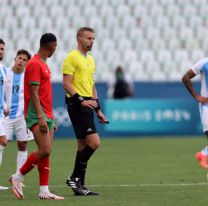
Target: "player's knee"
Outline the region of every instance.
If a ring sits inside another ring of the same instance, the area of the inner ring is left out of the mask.
[[[7,139],[5,138],[0,138],[0,145],[4,147],[7,145]]]
[[[18,150],[21,151],[26,151],[27,149],[27,142],[25,141],[19,141],[17,142],[18,148]]]
[[[99,148],[100,146],[100,141],[96,142],[95,141],[92,145],[92,148],[95,150]]]
[[[49,157],[51,152],[51,150],[47,148],[45,149],[41,151],[40,150],[40,155],[41,159],[44,158]]]
[[[46,150],[44,153],[44,157],[49,157],[51,152],[51,150]]]

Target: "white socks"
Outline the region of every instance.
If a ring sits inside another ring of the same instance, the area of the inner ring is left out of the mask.
[[[40,186],[40,193],[44,193],[49,192],[49,190],[48,186]]]
[[[18,151],[17,158],[17,165],[16,172],[20,171],[19,170],[25,162],[27,159],[28,152],[26,151]]]
[[[205,154],[203,155],[208,156],[208,147],[207,146],[203,149],[202,150],[202,154]]]
[[[3,157],[3,151],[5,147],[1,145],[0,146],[0,165],[1,165]]]

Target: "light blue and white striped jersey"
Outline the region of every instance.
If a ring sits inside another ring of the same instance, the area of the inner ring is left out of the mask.
[[[10,67],[6,69],[6,82],[5,86],[6,92],[6,103],[8,108],[10,108],[10,111],[8,117],[9,119],[13,119],[24,115],[24,72],[19,74],[14,72],[12,67]]]
[[[5,96],[5,85],[6,79],[5,75],[6,67],[1,64],[0,65],[0,118],[3,118],[4,116],[3,114],[3,110],[5,107],[4,94]]]
[[[201,76],[201,96],[206,97],[208,97],[208,57],[200,60],[195,64],[191,66],[191,68],[196,75],[200,74]]]

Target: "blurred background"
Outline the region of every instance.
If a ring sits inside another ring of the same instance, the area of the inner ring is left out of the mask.
[[[56,137],[69,137],[74,136],[64,103],[64,92],[62,86],[62,73],[61,69],[63,61],[71,49],[76,48],[76,30],[83,26],[89,26],[95,29],[96,38],[92,53],[95,60],[97,69],[96,74],[96,85],[104,113],[109,117],[110,125],[96,125],[102,136],[127,136],[149,135],[202,134],[197,104],[188,93],[180,81],[182,77],[192,64],[206,56],[208,49],[207,29],[208,25],[208,0],[188,0],[184,1],[178,0],[87,0],[0,0],[0,37],[6,42],[6,50],[3,62],[5,66],[11,66],[17,50],[23,48],[35,54],[39,47],[39,39],[43,33],[52,32],[57,36],[58,46],[54,55],[48,62],[52,71],[54,95],[54,110],[59,128]],[[115,80],[115,71],[118,66],[122,67],[129,80],[134,85],[132,95],[124,99],[115,99],[107,92]],[[194,86],[199,89],[199,79],[195,79]]]

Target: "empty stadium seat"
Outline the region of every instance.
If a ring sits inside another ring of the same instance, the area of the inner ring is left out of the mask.
[[[181,76],[185,69],[186,65],[190,65],[190,62],[194,62],[203,57],[208,53],[208,42],[207,35],[208,17],[207,13],[208,7],[208,0],[193,0],[189,1],[173,0],[143,0],[142,3],[137,0],[87,0],[53,0],[37,0],[33,1],[23,0],[1,0],[0,15],[0,37],[6,41],[6,48],[12,56],[14,55],[17,49],[24,48],[29,50],[32,54],[36,53],[39,46],[38,40],[43,33],[48,32],[52,32],[58,37],[58,45],[56,53],[50,62],[54,71],[53,81],[61,81],[62,76],[60,71],[61,63],[64,60],[65,56],[71,49],[76,48],[76,32],[79,27],[84,26],[90,26],[94,28],[96,33],[96,37],[94,47],[92,53],[95,57],[98,68],[97,73],[97,81],[107,81],[113,67],[119,63],[123,66],[128,68],[134,80],[143,81],[171,81],[180,80]],[[11,63],[13,57],[5,57],[6,63]],[[168,73],[169,68],[174,71]],[[106,71],[103,76],[103,71]]]

